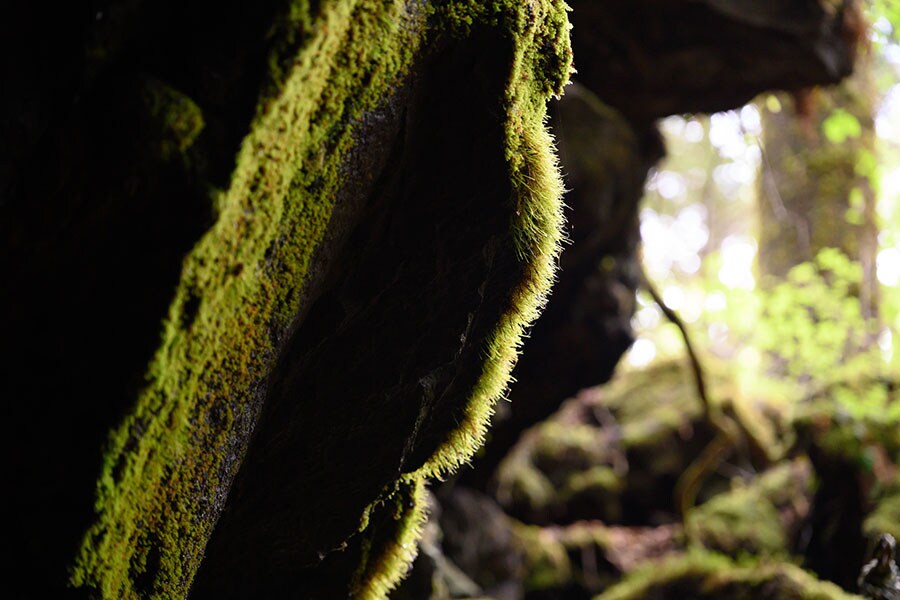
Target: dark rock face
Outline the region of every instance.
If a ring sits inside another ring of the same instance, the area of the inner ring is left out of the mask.
[[[117,424],[131,405],[159,339],[160,325],[177,284],[183,256],[215,219],[209,189],[227,182],[239,143],[250,125],[269,43],[265,35],[277,3],[217,5],[213,20],[202,2],[156,3],[136,20],[136,2],[94,7],[90,3],[74,2],[54,11],[33,3],[20,3],[3,17],[3,89],[0,108],[0,266],[6,280],[0,295],[0,335],[8,361],[4,369],[2,396],[9,399],[9,420],[19,439],[28,440],[28,450],[8,454],[16,481],[11,514],[31,516],[12,520],[18,578],[37,597],[43,589],[61,593],[79,539],[90,520],[101,456],[110,429]]]
[[[663,155],[661,140],[653,127],[637,133],[620,114],[602,103],[586,88],[575,83],[551,108],[551,120],[563,166],[568,191],[566,195],[567,234],[571,245],[564,250],[552,298],[530,335],[515,370],[509,404],[500,404],[491,431],[491,438],[473,473],[466,473],[466,478],[483,483],[525,428],[549,416],[563,399],[582,389],[609,379],[617,362],[633,341],[630,321],[634,311],[634,294],[638,284],[637,246],[639,241],[638,207],[648,169]]]
[[[457,424],[465,420],[466,402],[480,375],[481,349],[506,308],[506,293],[523,275],[509,237],[509,213],[504,202],[487,201],[512,195],[503,158],[503,128],[496,118],[504,83],[501,74],[508,60],[492,39],[453,44],[430,60],[414,83],[383,175],[332,269],[332,285],[321,294],[288,346],[270,383],[265,409],[225,512],[209,545],[193,597],[241,597],[250,592],[277,596],[297,589],[310,597],[338,597],[347,591],[322,592],[319,578],[308,590],[296,565],[312,568],[355,533],[360,515],[399,473],[412,473],[423,467]],[[254,575],[236,582],[234,577],[246,572]]]
[[[823,1],[793,2],[738,0],[649,0],[604,2],[572,0],[573,46],[576,58],[577,79],[635,123],[648,123],[668,115],[692,112],[716,112],[740,106],[764,90],[777,89],[795,90],[809,86],[836,82],[851,72],[855,55],[855,39],[860,34],[861,22],[856,1],[830,2]]]

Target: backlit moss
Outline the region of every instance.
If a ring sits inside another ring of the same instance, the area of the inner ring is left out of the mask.
[[[283,18],[288,26],[301,17],[312,24],[298,39],[276,42],[271,64],[279,66],[266,83],[255,120],[240,149],[229,189],[221,200],[219,219],[184,260],[181,278],[145,388],[132,412],[112,435],[98,486],[95,521],[85,536],[71,574],[71,584],[106,598],[185,597],[243,449],[235,446],[237,424],[252,422],[253,397],[277,358],[275,344],[302,306],[304,284],[313,254],[326,229],[341,180],[342,157],[354,146],[354,123],[399,84],[422,40],[424,16],[402,1],[335,0],[316,3],[315,11],[299,0]]]
[[[474,22],[496,23],[505,28],[514,47],[514,58],[505,94],[503,115],[506,146],[506,156],[516,209],[511,219],[510,227],[519,258],[525,265],[525,277],[512,292],[509,305],[488,341],[482,373],[470,397],[464,419],[421,470],[429,476],[438,476],[452,471],[468,460],[482,444],[494,403],[504,392],[525,331],[538,315],[545,302],[553,280],[562,237],[562,185],[553,148],[553,141],[545,126],[547,102],[551,96],[561,94],[571,71],[571,54],[566,5],[558,0],[543,0],[525,3],[512,0],[496,0],[492,2],[440,2],[436,9],[436,18],[443,23],[441,29],[464,34]]]
[[[427,517],[427,504],[424,480],[418,476],[403,483],[387,502],[394,507],[394,526],[387,544],[382,548],[375,550],[368,546],[366,554],[366,560],[357,576],[357,581],[353,584],[352,596],[361,600],[373,600],[385,597],[399,582],[415,560],[417,553],[417,544]]]
[[[267,378],[277,360],[278,344],[304,308],[305,289],[316,248],[325,235],[344,176],[344,159],[354,148],[357,123],[400,85],[427,36],[429,17],[433,30],[462,35],[475,22],[501,26],[514,50],[501,118],[505,133],[505,153],[515,208],[509,228],[525,273],[484,351],[486,364],[460,424],[422,469],[399,485],[413,488],[412,507],[399,513],[395,540],[371,557],[356,590],[361,597],[383,597],[399,578],[413,555],[422,513],[418,499],[425,476],[448,472],[466,461],[481,443],[493,402],[503,393],[523,332],[543,304],[551,282],[561,234],[561,184],[544,120],[547,98],[561,92],[570,70],[567,21],[563,2],[438,2],[430,15],[419,2],[392,0],[295,0],[273,27],[272,53],[254,121],[241,146],[229,187],[217,202],[218,220],[184,260],[181,277],[145,387],[130,415],[112,435],[98,486],[95,521],[85,536],[71,574],[71,584],[106,598],[185,597],[243,454]],[[203,122],[175,120],[175,144],[166,151],[183,151],[183,141],[193,139]],[[399,491],[384,502],[405,497]]]

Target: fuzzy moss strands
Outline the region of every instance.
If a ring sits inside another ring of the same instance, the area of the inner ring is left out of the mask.
[[[422,529],[428,517],[425,481],[422,477],[414,477],[400,484],[399,488],[382,507],[392,513],[388,518],[387,531],[374,532],[372,527],[366,527],[369,537],[365,543],[364,558],[351,589],[351,597],[363,600],[375,600],[386,597],[398,584],[411,566],[418,553],[418,541],[421,536]]]
[[[435,10],[437,18],[447,23],[446,29],[458,35],[466,34],[477,21],[497,24],[506,29],[513,47],[513,60],[503,101],[505,150],[515,209],[510,221],[510,231],[523,271],[522,279],[513,289],[506,308],[487,343],[483,371],[470,396],[464,419],[422,468],[427,476],[440,476],[452,472],[471,458],[482,444],[494,403],[504,392],[526,329],[537,317],[545,303],[555,276],[556,262],[561,250],[563,219],[561,198],[564,189],[554,149],[554,141],[545,124],[547,117],[546,106],[551,97],[561,95],[572,71],[572,57],[565,3],[556,0],[523,3],[509,0],[490,2],[440,2]]]

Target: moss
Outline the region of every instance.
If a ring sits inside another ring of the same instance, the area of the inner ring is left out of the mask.
[[[688,514],[685,530],[690,539],[710,549],[734,556],[746,553],[766,556],[787,555],[789,539],[788,524],[782,517],[781,511],[790,507],[809,505],[813,491],[811,468],[806,460],[799,460],[794,463],[787,463],[777,466],[750,483],[736,481],[731,492],[718,495]]]
[[[524,276],[511,294],[508,306],[487,342],[482,373],[469,398],[463,420],[421,469],[422,474],[438,477],[453,471],[470,459],[482,444],[494,404],[504,392],[526,329],[535,320],[545,303],[552,283],[561,246],[563,220],[561,199],[563,188],[551,137],[545,126],[547,102],[551,96],[561,94],[570,74],[572,60],[565,3],[555,0],[522,3],[514,0],[495,0],[491,2],[442,2],[434,9],[439,29],[463,36],[476,22],[495,23],[505,29],[513,46],[513,61],[505,93],[503,114],[506,156],[515,204],[510,226],[517,253],[524,266]]]
[[[525,434],[523,439],[504,460],[498,474],[498,494],[505,505],[522,505],[539,513],[550,513],[557,507],[564,505],[580,494],[592,494],[604,499],[617,497],[623,486],[622,478],[607,463],[610,459],[607,439],[598,428],[587,425],[548,421]]]
[[[865,534],[873,539],[884,533],[889,533],[900,540],[900,477],[896,477],[893,481],[882,486],[877,495],[874,509],[866,518],[863,525]]]
[[[380,549],[374,550],[370,543],[366,549],[366,556],[352,586],[352,597],[364,600],[386,598],[389,592],[394,589],[411,566],[417,555],[417,544],[423,527],[427,519],[427,503],[424,478],[414,477],[401,484],[398,490],[386,501],[394,507],[393,524],[391,532],[385,536],[386,542]]]
[[[662,488],[677,479],[710,432],[703,429],[701,406],[688,371],[678,361],[658,364],[646,373],[634,372],[618,378],[609,385],[567,401],[554,416],[525,433],[500,465],[497,476],[499,501],[516,515],[533,522],[564,519],[599,518],[609,523],[619,523],[627,511],[633,512],[639,506],[653,506],[653,510],[663,509]],[[597,414],[608,412],[608,422],[597,422]]]
[[[572,474],[568,479],[562,492],[563,500],[567,499],[577,494],[589,492],[597,492],[602,493],[611,491],[616,492],[621,491],[623,485],[622,481],[613,468],[606,466],[595,466],[583,472]]]
[[[628,377],[620,377],[604,390],[604,402],[615,415],[622,428],[623,444],[629,447],[651,446],[701,415],[702,407],[696,395],[696,389],[689,373],[681,361],[669,361],[655,366],[645,372],[631,372]]]
[[[734,562],[725,556],[705,551],[692,551],[683,555],[670,557],[659,562],[653,562],[629,574],[623,581],[598,596],[594,600],[661,600],[690,598],[694,600],[718,599],[743,600],[849,600],[860,597],[846,593],[833,584],[820,581],[793,564],[774,562]]]
[[[610,584],[618,570],[605,559],[606,551],[614,543],[612,531],[600,522],[584,521],[561,527],[541,527],[519,524],[515,524],[514,531],[526,553],[524,589],[534,592],[565,589],[598,590]]]
[[[715,497],[690,513],[687,522],[686,531],[691,538],[707,547],[732,555],[744,553],[767,555],[779,555],[787,553],[787,539],[777,512],[772,504],[755,490],[750,488],[745,488]]]
[[[219,200],[219,219],[184,260],[182,274],[147,381],[132,412],[112,434],[97,489],[96,520],[86,534],[71,573],[71,584],[105,598],[178,597],[186,595],[243,453],[259,407],[258,396],[277,358],[280,341],[304,308],[304,292],[316,250],[326,231],[343,178],[343,158],[354,149],[356,124],[404,79],[425,37],[425,11],[399,0],[335,0],[315,4],[296,0],[274,26],[270,68],[251,128],[241,146],[229,187]],[[484,369],[458,426],[410,481],[419,489],[425,476],[445,474],[468,460],[481,443],[492,406],[506,386],[521,338],[545,301],[552,280],[561,236],[561,185],[550,137],[543,125],[549,96],[561,93],[571,65],[565,5],[559,1],[438,3],[431,17],[434,30],[462,35],[474,22],[495,23],[506,31],[515,53],[503,105],[506,156],[516,209],[509,226],[525,276],[509,296],[509,303],[484,350]],[[379,598],[398,580],[414,551],[414,540],[422,515],[417,505],[398,518],[397,543],[379,555],[359,584],[360,594]],[[162,87],[147,95],[147,105],[172,133],[162,152],[184,152],[203,125],[187,101]]]
[[[234,447],[241,428],[252,422],[256,388],[261,385],[276,356],[276,344],[301,308],[303,286],[316,248],[327,227],[341,177],[342,157],[354,146],[354,122],[379,103],[406,73],[422,38],[421,15],[407,16],[403,2],[347,1],[326,2],[314,13],[301,1],[292,6],[316,24],[291,57],[273,55],[273,63],[291,65],[287,71],[271,76],[254,122],[241,147],[229,188],[222,199],[220,218],[184,260],[181,278],[145,388],[132,412],[112,435],[98,484],[95,521],[86,534],[71,573],[71,583],[103,597],[127,598],[186,595],[242,450]],[[196,130],[196,119],[184,121],[178,111],[164,113],[183,142]],[[168,105],[151,96],[150,107]]]
[[[194,143],[204,127],[204,119],[201,109],[191,98],[160,81],[149,77],[143,84],[141,98],[145,111],[154,128],[160,132],[157,153],[165,161],[179,155],[184,157],[187,151]]]
[[[527,589],[534,590],[551,588],[563,586],[572,579],[573,567],[569,559],[567,550],[564,544],[558,539],[553,530],[535,526],[517,525],[515,532],[526,552],[526,566],[527,572],[525,583]]]
[[[830,456],[841,457],[857,466],[861,472],[872,472],[878,454],[884,453],[886,459],[895,465],[900,459],[900,429],[893,423],[868,416],[864,418],[851,418],[837,399],[833,389],[829,388],[825,390],[817,397],[800,406],[793,422],[795,428],[814,445]],[[870,387],[883,385],[884,383],[863,379],[848,386],[855,393],[861,393]],[[896,392],[892,392],[887,403],[896,402]]]

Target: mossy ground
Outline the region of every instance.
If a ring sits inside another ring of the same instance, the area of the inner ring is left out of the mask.
[[[751,600],[852,600],[860,597],[846,593],[833,584],[819,581],[798,567],[789,563],[744,561],[735,562],[725,556],[704,551],[693,551],[681,556],[675,556],[658,563],[649,564],[629,575],[625,580],[596,597],[595,600],[661,600],[690,598],[696,600],[714,599]]]
[[[701,406],[687,370],[675,361],[654,366],[648,373],[623,377],[603,390],[590,390],[564,403],[556,415],[526,432],[500,465],[497,478],[497,496],[501,503],[516,516],[535,523],[569,522],[573,519],[596,518],[609,523],[628,523],[633,516],[652,506],[654,510],[671,511],[671,498],[661,491],[672,485],[697,451],[711,438],[711,431],[704,424]]]
[[[525,552],[526,573],[519,582],[536,597],[597,593],[612,585],[599,599],[616,598],[854,598],[844,590],[852,590],[866,548],[857,548],[865,533],[871,539],[894,528],[896,506],[890,454],[896,432],[839,427],[823,406],[798,421],[796,433],[787,422],[778,431],[767,425],[768,436],[800,438],[765,456],[757,467],[748,449],[734,443],[719,468],[706,479],[698,505],[688,510],[685,519],[672,505],[677,478],[712,446],[713,432],[702,432],[702,411],[685,365],[660,363],[643,372],[623,373],[617,382],[603,389],[587,390],[564,403],[553,417],[526,432],[502,466],[493,499],[521,522],[511,526]],[[733,387],[725,374],[713,370],[710,381],[718,402]],[[737,420],[755,416],[724,404],[721,413]],[[852,501],[858,490],[870,498],[867,506],[857,507]],[[842,459],[829,468],[821,453]]]
[[[785,463],[777,466],[748,483],[736,480],[731,491],[717,495],[688,514],[685,525],[686,534],[692,542],[698,543],[712,550],[732,556],[753,555],[767,557],[788,556],[790,548],[789,532],[796,527],[796,522],[807,516],[815,485],[808,460],[799,460],[793,463]],[[788,510],[797,511],[797,515],[787,515]]]

